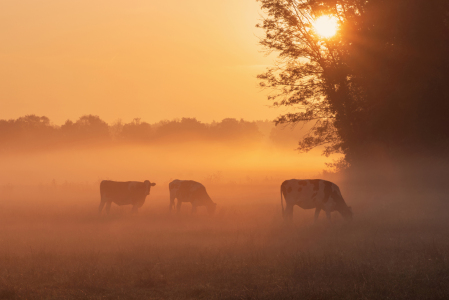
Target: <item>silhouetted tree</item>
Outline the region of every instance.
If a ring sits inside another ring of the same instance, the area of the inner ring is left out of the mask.
[[[258,125],[254,122],[249,122],[242,119],[239,121],[233,118],[226,118],[219,122],[215,122],[211,124],[211,133],[215,139],[231,140],[235,140],[240,143],[244,141],[252,142],[253,141],[262,139],[262,134],[259,130]]]
[[[0,140],[2,143],[3,148],[16,149],[20,148],[23,150],[31,150],[37,147],[46,147],[53,144],[57,138],[57,128],[50,124],[50,120],[46,116],[27,115],[14,120],[0,120]]]
[[[80,143],[81,141],[89,143],[103,142],[110,139],[109,128],[108,124],[102,120],[98,116],[90,115],[85,115],[81,117],[74,123],[71,120],[67,120],[66,123],[61,126],[60,129],[66,141],[68,141]]]
[[[145,122],[140,122],[140,118],[136,118],[131,122],[123,125],[120,135],[120,138],[126,141],[141,142],[148,142],[150,139],[152,134],[152,130],[151,125]]]
[[[417,0],[413,1],[399,0],[259,0],[267,17],[257,26],[266,31],[261,43],[267,50],[279,53],[277,65],[260,76],[262,86],[276,91],[269,98],[274,101],[274,106],[288,106],[295,110],[276,119],[277,124],[304,122],[314,122],[314,126],[306,137],[299,142],[299,149],[307,151],[319,145],[327,145],[324,154],[343,152],[348,162],[360,161],[369,156],[374,159],[386,156],[397,158],[405,154],[439,154],[447,156],[449,148],[449,132],[446,119],[449,112],[449,31],[449,2],[441,0]],[[312,23],[319,15],[334,15],[338,20],[340,28],[335,36],[327,39],[318,36],[313,29]]]
[[[166,121],[162,121],[155,125],[156,128],[155,137],[159,139],[167,140],[175,142],[196,140],[197,139],[203,139],[207,138],[209,129],[207,125],[196,120],[196,118],[183,118],[180,120]]]
[[[0,143],[2,150],[9,149],[11,148],[13,141],[17,140],[17,131],[14,125],[14,120],[0,120]]]
[[[273,122],[267,121],[248,122],[242,119],[238,120],[231,118],[226,118],[219,122],[203,123],[193,118],[186,118],[169,121],[164,121],[151,125],[136,118],[132,122],[124,124],[119,120],[109,125],[97,116],[89,115],[82,116],[75,122],[68,120],[61,126],[53,125],[46,116],[27,115],[14,120],[0,120],[0,151],[18,150],[22,151],[45,150],[53,150],[66,147],[100,145],[114,145],[108,141],[118,144],[168,142],[172,143],[193,142],[199,141],[204,142],[235,143],[239,144],[258,142],[262,140],[261,127],[268,139],[273,127]],[[271,142],[282,145],[286,139],[292,140],[290,136],[285,136],[283,128],[275,128],[276,134],[272,133]]]

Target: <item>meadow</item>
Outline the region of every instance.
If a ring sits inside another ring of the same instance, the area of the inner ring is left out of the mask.
[[[213,200],[218,203],[216,215],[210,216],[201,208],[196,215],[190,215],[190,205],[184,205],[180,214],[168,213],[168,188],[162,184],[153,189],[145,204],[136,216],[131,214],[131,207],[113,205],[110,214],[98,216],[99,193],[96,185],[76,186],[62,185],[2,187],[0,197],[0,299],[449,299],[449,230],[447,193],[427,190],[396,189],[373,193],[371,189],[351,187],[351,183],[340,185],[345,201],[354,209],[354,220],[348,224],[336,213],[332,214],[334,224],[328,224],[323,213],[317,223],[313,224],[313,211],[305,211],[295,207],[293,222],[285,225],[280,213],[279,182],[253,184],[212,185],[207,189]]]

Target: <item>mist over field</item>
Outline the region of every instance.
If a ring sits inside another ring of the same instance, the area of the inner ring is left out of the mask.
[[[118,206],[113,204],[109,215],[98,216],[99,193],[98,184],[51,183],[34,186],[2,186],[0,205],[0,261],[1,269],[0,294],[3,299],[213,299],[276,299],[295,298],[358,299],[362,298],[429,299],[445,299],[448,295],[449,232],[447,192],[417,188],[385,188],[379,185],[361,186],[348,182],[339,184],[343,195],[354,212],[354,220],[348,224],[337,212],[332,214],[333,224],[328,224],[323,213],[316,224],[313,223],[313,210],[294,209],[293,223],[285,223],[281,216],[279,189],[279,183],[274,180],[220,184],[213,180],[202,180],[217,207],[216,215],[210,216],[201,206],[196,214],[190,214],[190,204],[184,204],[180,213],[168,212],[169,200],[167,182],[158,181],[136,216],[132,214],[130,206]]]
[[[136,119],[129,123],[117,122],[108,125],[97,116],[82,116],[76,122],[68,121],[61,126],[53,125],[48,118],[31,115],[14,120],[0,120],[0,137],[2,141],[0,162],[4,171],[0,175],[0,180],[3,185],[40,185],[68,183],[98,185],[101,180],[107,179],[121,181],[135,180],[142,181],[147,179],[165,186],[173,179],[178,178],[192,179],[217,183],[247,183],[264,180],[278,181],[287,176],[299,176],[303,178],[318,175],[325,167],[325,162],[330,162],[332,158],[322,157],[320,148],[302,156],[297,156],[297,137],[305,134],[303,127],[275,127],[273,123],[268,121],[248,122],[243,120],[227,119],[209,124],[200,122],[195,119],[186,119],[167,121],[151,124]]]
[[[0,179],[0,276],[0,298],[5,299],[273,299],[297,298],[338,299],[382,298],[409,299],[443,299],[449,295],[448,258],[449,249],[447,212],[449,208],[446,185],[413,184],[407,181],[406,175],[384,165],[384,175],[361,171],[353,176],[323,172],[330,159],[322,156],[320,149],[301,155],[295,150],[296,142],[292,135],[301,135],[304,129],[274,127],[268,122],[260,122],[242,139],[241,129],[219,137],[209,133],[198,134],[198,129],[147,140],[126,140],[116,134],[115,138],[98,143],[80,137],[60,144],[55,140],[46,144],[44,135],[30,148],[19,139],[3,148]],[[328,224],[323,212],[315,225],[313,221],[314,210],[305,210],[295,207],[292,223],[285,223],[281,216],[280,183],[291,178],[305,179],[320,178],[328,179],[338,184],[346,202],[354,210],[354,220],[348,223],[336,212],[332,214],[333,224]],[[105,179],[122,181],[147,179],[156,183],[138,214],[132,214],[131,207],[112,204],[110,214],[97,215],[100,200],[99,183]],[[208,215],[204,207],[199,207],[197,214],[191,214],[191,204],[184,203],[180,213],[169,213],[169,196],[168,183],[174,179],[192,179],[204,184],[217,209],[214,215]],[[244,127],[250,123],[231,121]],[[183,121],[172,121],[165,124],[177,125]]]

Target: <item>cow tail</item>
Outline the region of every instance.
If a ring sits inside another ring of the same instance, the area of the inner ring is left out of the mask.
[[[282,216],[284,217],[285,215],[283,201],[282,185],[281,184],[280,190],[281,200]]]
[[[103,197],[103,191],[105,182],[103,181],[101,181],[100,184],[100,195],[102,199]]]

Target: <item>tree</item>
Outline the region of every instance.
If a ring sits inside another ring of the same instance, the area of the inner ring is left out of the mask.
[[[258,0],[266,14],[265,20],[257,26],[266,31],[261,43],[269,52],[278,52],[276,65],[260,76],[261,86],[273,90],[273,94],[269,96],[275,106],[289,106],[293,111],[276,118],[276,124],[304,122],[314,122],[311,131],[299,144],[299,149],[306,151],[320,145],[326,145],[324,155],[339,152],[344,153],[347,162],[352,163],[359,161],[368,155],[374,158],[385,156],[397,157],[404,154],[429,153],[447,153],[449,142],[446,117],[449,112],[449,88],[446,84],[449,78],[449,2],[441,0],[369,0]],[[331,15],[337,18],[339,26],[337,34],[330,38],[322,38],[313,30],[313,20],[322,15]]]
[[[149,142],[150,139],[152,134],[152,130],[151,125],[145,122],[141,122],[141,118],[134,118],[132,122],[123,125],[123,127],[121,131],[120,137],[126,141],[139,142]]]
[[[254,122],[249,122],[242,119],[240,121],[236,119],[232,118],[226,118],[219,122],[213,122],[210,126],[211,133],[213,139],[222,140],[226,140],[229,142],[234,141],[239,143],[246,142],[252,142],[260,140],[262,138],[262,134],[259,130],[258,125]]]
[[[199,121],[194,118],[182,118],[181,120],[177,119],[177,120],[168,121],[168,120],[160,122],[154,126],[156,128],[155,137],[160,140],[170,141],[177,142],[189,142],[195,140],[207,138],[209,131],[207,125]]]
[[[109,125],[105,122],[101,120],[99,116],[91,115],[84,115],[78,119],[75,123],[70,120],[67,120],[66,123],[61,126],[60,129],[63,135],[67,141],[76,142],[83,141],[87,142],[92,143],[102,142],[110,139],[109,129]]]
[[[42,148],[47,147],[55,143],[57,138],[57,128],[51,124],[49,118],[43,116],[27,115],[14,120],[0,120],[0,140],[3,149],[10,149],[33,150],[36,148]]]

